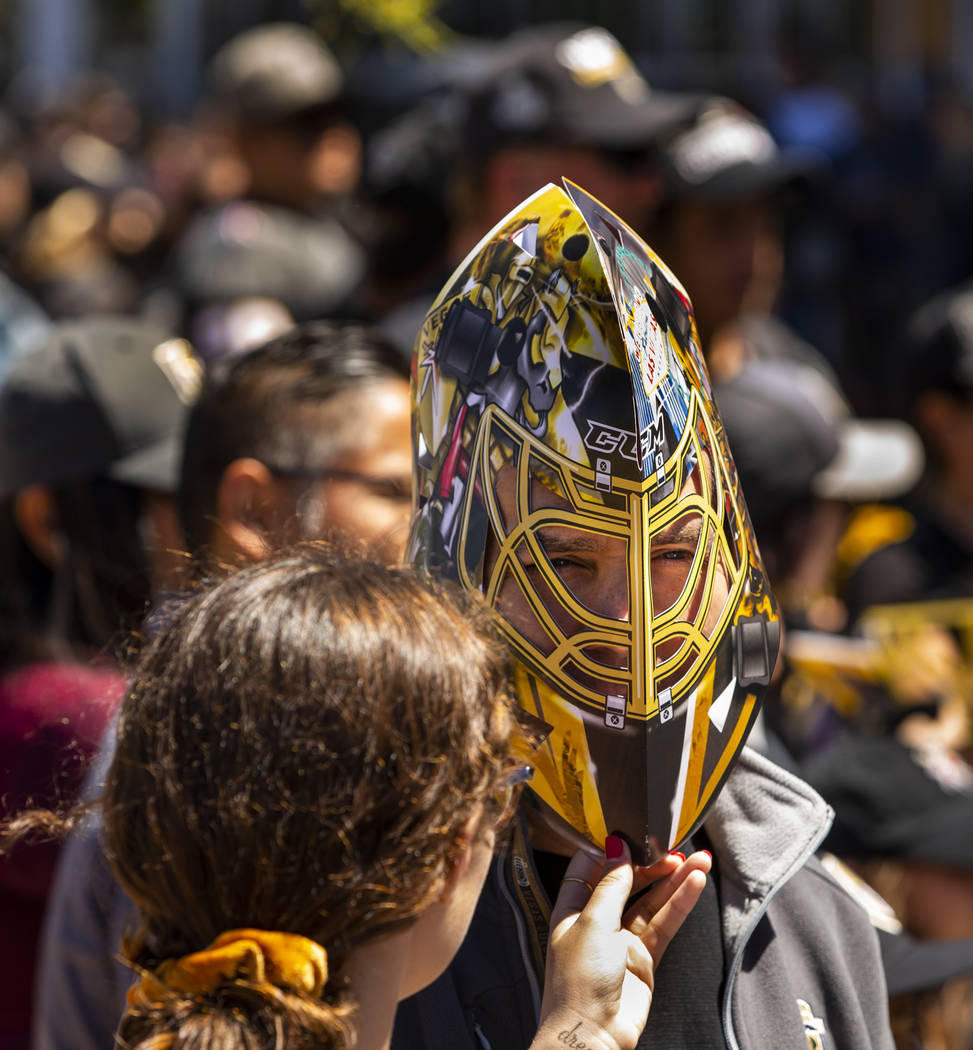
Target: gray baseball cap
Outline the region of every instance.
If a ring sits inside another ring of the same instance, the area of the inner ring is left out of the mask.
[[[99,475],[141,487],[173,492],[177,488],[183,425],[202,378],[202,365],[188,343],[151,324],[130,317],[94,316],[57,325],[45,345],[15,361],[0,388],[0,499],[29,484],[61,484]]]
[[[770,520],[780,511],[812,493],[823,499],[863,502],[897,497],[908,491],[920,478],[924,460],[921,442],[913,428],[899,419],[857,418],[839,392],[820,370],[789,360],[756,360],[747,361],[734,376],[715,385],[715,395],[754,523]]]
[[[255,123],[266,123],[288,119],[332,104],[339,98],[344,86],[343,74],[332,53],[312,30],[298,23],[266,23],[239,34],[222,47],[212,59],[208,72],[210,90],[214,98],[241,119]]]

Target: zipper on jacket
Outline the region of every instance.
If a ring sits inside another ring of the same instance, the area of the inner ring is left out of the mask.
[[[534,1008],[535,1023],[539,1022],[541,999],[541,990],[539,974],[543,972],[544,959],[536,957],[542,950],[541,945],[546,943],[547,929],[534,929],[534,936],[538,943],[538,952],[532,952],[527,924],[533,916],[535,928],[538,922],[545,923],[549,918],[549,908],[543,904],[535,889],[536,876],[531,869],[526,840],[521,823],[522,818],[518,815],[507,843],[495,858],[498,880],[502,895],[513,916],[523,963],[527,976]],[[515,899],[511,884],[515,884],[520,903]]]
[[[830,827],[829,821],[802,853],[788,870],[768,892],[740,940],[728,969],[723,1008],[723,1025],[726,1044],[729,1050],[741,1050],[732,1025],[732,995],[737,974],[742,964],[742,958],[746,947],[774,897],[816,851],[826,836]]]

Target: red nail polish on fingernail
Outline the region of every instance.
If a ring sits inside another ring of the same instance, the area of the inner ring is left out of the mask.
[[[712,859],[712,855],[710,851],[708,850],[701,850],[700,852],[704,853],[705,855],[711,859]]]
[[[670,850],[668,855],[676,857],[681,861],[685,861],[685,856],[682,852],[675,850]]]
[[[622,839],[614,835],[610,835],[606,838],[605,847],[606,858],[610,860],[617,859],[623,855],[624,848]]]

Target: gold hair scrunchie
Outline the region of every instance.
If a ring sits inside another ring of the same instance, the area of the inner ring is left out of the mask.
[[[252,929],[239,929],[224,932],[205,949],[179,958],[165,961],[156,970],[144,973],[139,983],[130,988],[126,998],[131,1007],[141,1000],[158,1001],[172,994],[203,995],[213,992],[222,984],[239,977],[291,990],[311,998],[319,998],[328,977],[327,953],[321,945],[301,935]]]

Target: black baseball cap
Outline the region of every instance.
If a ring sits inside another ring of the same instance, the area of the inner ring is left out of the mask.
[[[852,502],[892,498],[908,491],[919,478],[924,460],[920,440],[912,428],[901,420],[856,418],[831,380],[820,369],[788,359],[755,359],[745,362],[733,377],[714,385],[714,393],[748,505],[755,522],[769,521],[791,504],[811,495]]]
[[[297,23],[279,22],[263,24],[236,35],[215,54],[207,71],[211,97],[244,122],[263,124],[288,120],[314,112],[328,112],[343,93],[344,76],[336,59],[317,34],[307,27]]]
[[[58,324],[44,345],[14,362],[0,387],[0,497],[7,497],[28,484],[60,484],[102,475],[140,487],[173,492],[177,487],[182,431],[188,409],[197,392],[202,376],[201,363],[187,342],[135,317],[94,316]]]
[[[663,137],[692,118],[701,101],[701,95],[657,91],[650,86],[616,38],[601,26],[558,23],[527,27],[498,42],[490,56],[473,63],[472,73],[462,85],[472,102],[466,126],[468,137],[484,151],[512,140],[586,145],[607,150],[640,150],[653,146]]]
[[[966,286],[941,294],[919,309],[909,322],[894,366],[895,382],[900,400],[898,406],[904,414],[909,415],[917,397],[927,390],[938,390],[964,396],[973,392],[973,286]]]
[[[804,150],[782,150],[762,122],[737,102],[721,96],[712,96],[696,106],[693,119],[670,136],[662,146],[660,168],[669,196],[676,199],[692,198],[718,201],[771,192],[806,182],[819,166],[817,159]]]
[[[824,852],[819,858],[829,873],[866,912],[878,936],[888,994],[894,996],[919,993],[939,988],[952,979],[973,975],[973,939],[941,940],[919,940],[906,931],[890,905],[869,885],[831,853]]]
[[[803,776],[835,810],[835,821],[824,845],[838,856],[852,858],[892,858],[932,863],[973,872],[973,771],[957,754],[944,748],[911,749],[892,737],[865,737],[848,732],[823,752],[812,756],[804,765]]]
[[[955,978],[973,976],[973,939],[921,941],[903,931],[895,933],[879,929],[878,935],[889,996],[918,993],[935,989]]]

